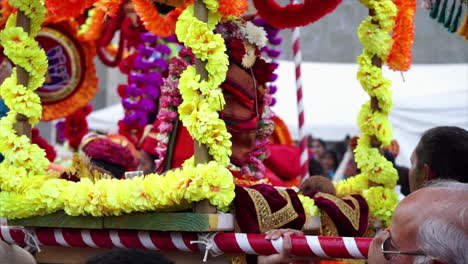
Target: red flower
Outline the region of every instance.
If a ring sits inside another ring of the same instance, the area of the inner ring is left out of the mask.
[[[274,65],[270,63],[268,63],[264,60],[261,58],[257,58],[256,62],[253,67],[254,74],[256,79],[260,85],[264,85],[266,83],[271,81],[271,78],[275,69]]]
[[[246,53],[244,45],[242,40],[233,40],[235,41],[228,42],[227,45],[228,52],[230,56],[236,63],[241,64],[242,62],[242,60]]]
[[[69,140],[69,144],[71,148],[77,149],[82,139],[88,131],[88,126],[86,116],[90,114],[92,110],[92,105],[86,105],[85,107],[81,108],[74,113],[67,117],[66,116],[65,123],[64,136]]]

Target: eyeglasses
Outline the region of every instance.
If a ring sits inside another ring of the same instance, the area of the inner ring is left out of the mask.
[[[395,254],[413,255],[422,256],[426,255],[425,253],[416,251],[410,252],[399,251],[391,242],[391,237],[390,232],[386,231],[384,232],[388,232],[388,236],[384,241],[381,246],[381,250],[383,255],[386,260],[391,260]],[[392,248],[397,249],[395,250],[388,250]]]

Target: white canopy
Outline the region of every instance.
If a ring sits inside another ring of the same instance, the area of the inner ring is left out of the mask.
[[[392,81],[394,104],[390,119],[394,127],[394,136],[400,144],[401,152],[397,162],[402,165],[409,165],[409,157],[421,134],[426,130],[432,127],[442,125],[451,125],[463,127],[468,130],[468,64],[439,64],[437,65],[413,65],[411,70],[403,74],[385,69],[384,76]],[[358,68],[356,64],[310,63],[302,63],[302,70],[305,117],[305,133],[327,140],[342,140],[348,134],[352,136],[360,134],[356,124],[356,118],[362,104],[369,99],[356,79],[356,73]],[[279,77],[276,83],[278,90],[276,94],[277,103],[273,108],[276,114],[286,122],[294,138],[298,138],[298,120],[294,73],[294,64],[289,61],[280,61],[278,72]],[[92,113],[88,118],[90,129],[113,132],[117,131],[117,121],[123,118],[123,111],[121,105],[115,105]]]

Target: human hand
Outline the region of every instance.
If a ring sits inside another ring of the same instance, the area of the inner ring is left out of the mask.
[[[258,264],[278,264],[289,263],[295,260],[295,256],[291,254],[292,248],[292,242],[290,236],[293,235],[303,235],[302,231],[291,229],[279,229],[277,230],[271,230],[266,233],[265,240],[276,240],[282,237],[283,239],[283,248],[281,253],[268,256],[258,256]]]

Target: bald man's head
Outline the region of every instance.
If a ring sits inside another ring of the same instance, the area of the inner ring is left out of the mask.
[[[438,218],[454,225],[468,232],[468,205],[468,184],[463,184],[460,183],[445,187],[441,186],[430,186],[419,190],[411,194],[400,203],[395,212],[396,221],[400,218],[409,224],[413,223],[419,226],[426,220],[429,218]],[[392,223],[392,227],[396,224]]]
[[[389,254],[393,263],[438,263],[455,264],[468,263],[468,184],[453,182],[443,182],[434,186],[423,188],[409,195],[400,203],[395,211],[390,230],[386,236],[390,238],[392,250],[404,252],[417,252],[425,255],[418,256],[403,254]],[[380,246],[387,238],[380,234],[374,239],[369,256],[369,263],[386,263],[380,250]]]

